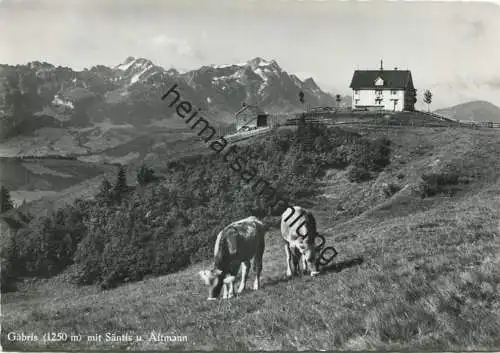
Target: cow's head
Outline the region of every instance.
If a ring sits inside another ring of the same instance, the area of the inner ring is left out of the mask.
[[[209,295],[207,300],[213,300],[217,299],[220,294],[222,287],[225,283],[229,283],[230,281],[234,280],[234,276],[224,276],[223,271],[216,269],[210,270],[203,270],[198,273],[202,279],[203,283],[209,287]]]
[[[304,238],[298,245],[299,250],[307,263],[311,276],[315,276],[319,274],[319,262],[321,251],[325,243],[325,238],[317,233],[315,237],[308,236]],[[319,243],[317,239],[320,239]]]

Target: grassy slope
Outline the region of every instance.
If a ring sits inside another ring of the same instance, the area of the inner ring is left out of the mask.
[[[284,254],[277,229],[268,233],[264,263],[262,291],[248,291],[231,301],[206,302],[206,290],[198,280],[196,272],[208,264],[199,264],[179,273],[125,285],[104,293],[91,286],[77,289],[58,278],[26,284],[20,292],[2,296],[3,327],[2,344],[6,348],[5,333],[14,330],[40,334],[49,330],[86,335],[110,332],[148,335],[152,332],[187,335],[187,349],[395,349],[491,349],[500,347],[500,270],[500,190],[497,176],[500,169],[500,136],[494,130],[390,129],[369,134],[387,134],[395,143],[392,165],[373,182],[357,185],[347,182],[343,172],[328,174],[324,180],[324,195],[313,203],[320,229],[328,235],[327,242],[335,245],[339,253],[334,265],[317,278],[304,277],[289,281],[285,280]],[[422,171],[439,171],[447,160],[463,157],[465,167],[474,174],[474,167],[483,174],[486,181],[473,183],[452,198],[439,196],[425,201],[410,195]],[[132,344],[136,349],[166,349],[175,347],[173,343],[150,342],[146,341]],[[404,189],[388,199],[381,190],[383,183],[396,182]],[[65,343],[64,349],[88,348],[89,343]],[[358,207],[366,211],[355,218],[349,212]],[[93,346],[110,349],[113,345],[107,341]],[[41,344],[28,343],[16,347],[27,349]]]

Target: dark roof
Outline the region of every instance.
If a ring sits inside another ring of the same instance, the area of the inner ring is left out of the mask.
[[[246,105],[240,109],[235,115],[237,116],[243,112],[247,110],[248,110],[255,114],[256,115],[266,115],[266,114],[260,107],[252,105]]]
[[[411,74],[410,70],[382,70],[384,71],[376,70],[355,70],[350,86],[350,88],[354,89],[371,88],[384,88],[388,89],[392,88],[397,89],[402,89],[406,88],[410,82],[412,87],[413,86]],[[376,86],[375,82],[379,76],[384,80],[384,86]]]

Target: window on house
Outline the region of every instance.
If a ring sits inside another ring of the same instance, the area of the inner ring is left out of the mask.
[[[395,90],[391,90],[391,94],[395,95],[396,93],[397,95],[397,91]]]
[[[359,99],[356,99],[355,102],[356,105],[360,104],[359,103]]]
[[[359,94],[359,90],[355,90],[355,94]]]

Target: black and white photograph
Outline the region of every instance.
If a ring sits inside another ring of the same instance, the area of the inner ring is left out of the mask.
[[[500,351],[500,3],[471,1],[243,0],[0,0],[0,165],[1,349],[5,351],[356,351],[401,352]]]

